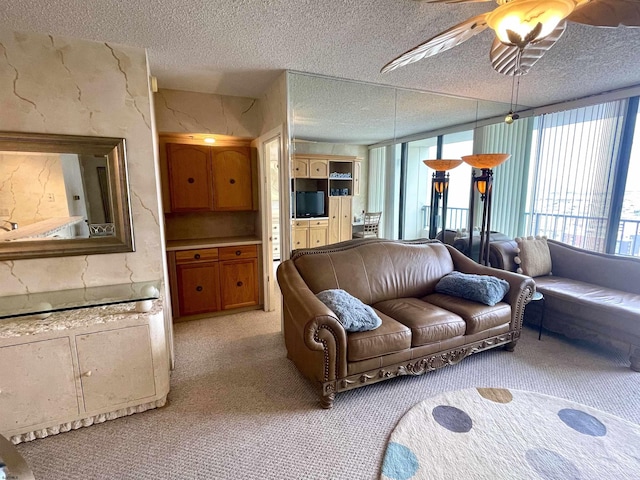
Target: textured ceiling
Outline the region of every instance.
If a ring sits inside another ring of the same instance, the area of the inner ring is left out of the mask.
[[[152,72],[158,79],[160,87],[258,98],[281,72],[287,69],[373,83],[507,103],[511,97],[511,79],[492,71],[488,57],[493,32],[488,30],[451,50],[383,75],[379,73],[381,67],[394,57],[454,24],[495,7],[495,3],[437,4],[407,0],[226,0],[128,0],[3,0],[0,5],[0,28],[21,31],[32,31],[140,46],[148,48]],[[604,29],[570,23],[565,34],[521,81],[518,104],[528,106],[538,106],[640,84],[640,29]],[[429,114],[437,118],[437,110],[431,110]],[[453,120],[446,117],[440,126]],[[468,118],[467,105],[461,107]]]

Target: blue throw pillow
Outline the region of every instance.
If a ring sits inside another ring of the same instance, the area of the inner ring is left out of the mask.
[[[464,298],[470,300],[493,306],[502,300],[509,290],[510,287],[508,282],[493,276],[469,274],[455,271],[444,276],[437,284],[435,288],[436,292]]]
[[[343,326],[347,332],[356,332],[376,329],[381,325],[382,321],[371,307],[365,304],[345,291],[340,289],[331,289],[319,292],[316,296],[320,300],[335,313],[339,321]]]

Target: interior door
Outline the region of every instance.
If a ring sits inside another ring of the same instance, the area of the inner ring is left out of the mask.
[[[282,180],[282,161],[283,155],[282,128],[278,127],[253,141],[258,151],[258,161],[261,186],[260,191],[260,205],[262,232],[262,251],[264,311],[271,311],[275,309],[276,300],[275,293],[275,269],[277,265],[274,261],[274,255],[278,261],[285,255],[285,239],[289,237],[289,232],[283,228],[283,219],[288,218],[283,206],[286,202],[281,202]]]

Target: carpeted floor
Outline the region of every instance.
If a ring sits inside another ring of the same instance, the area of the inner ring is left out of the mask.
[[[334,409],[320,410],[315,391],[287,359],[281,334],[279,313],[257,311],[178,324],[175,328],[176,368],[172,376],[172,386],[167,407],[19,445],[18,449],[30,464],[38,480],[139,479],[378,479],[387,441],[398,420],[415,404],[440,392],[476,387],[498,387],[534,391],[575,401],[640,424],[640,373],[632,372],[624,356],[590,348],[547,334],[538,342],[536,331],[526,328],[514,353],[493,350],[469,357],[458,365],[417,377],[400,378],[337,395]]]

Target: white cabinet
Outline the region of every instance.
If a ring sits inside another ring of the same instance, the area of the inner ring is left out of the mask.
[[[0,347],[0,432],[5,434],[33,425],[45,424],[50,418],[62,422],[65,418],[77,416],[79,410],[71,345],[68,336],[41,341],[34,341],[30,343]]]
[[[154,396],[156,392],[153,371],[153,360],[148,325],[141,325],[75,336],[78,355],[78,363],[86,412],[97,412],[118,405]]]
[[[0,334],[0,433],[15,443],[31,440],[86,426],[164,405],[169,389],[169,362],[161,301],[156,299],[154,308],[146,313],[135,313],[133,303],[54,313],[47,321],[48,327],[33,326],[38,320],[4,320]]]

